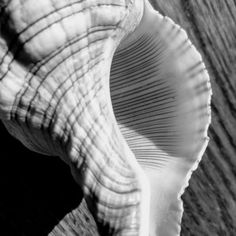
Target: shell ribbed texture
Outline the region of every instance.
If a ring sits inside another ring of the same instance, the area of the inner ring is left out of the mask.
[[[38,128],[43,127],[48,130],[52,119],[58,119],[53,116],[63,110],[59,105],[68,103],[68,107],[73,107],[77,102],[72,93],[78,93],[76,87],[80,78],[85,80],[84,76],[94,69],[102,61],[101,57],[104,51],[104,41],[108,38],[114,37],[118,43],[124,34],[117,26],[123,27],[122,22],[130,10],[131,2],[119,1],[115,3],[106,0],[102,1],[46,1],[40,2],[31,0],[22,2],[12,1],[1,8],[1,38],[0,42],[1,48],[0,52],[1,62],[1,108],[0,116],[4,119],[16,119]],[[45,153],[44,147],[48,145],[44,143],[35,148]],[[62,120],[68,119],[68,115],[62,112],[63,118],[58,118]],[[22,130],[21,141],[25,135],[25,131]],[[32,137],[27,139],[32,145]],[[58,124],[62,130],[64,125]],[[49,150],[49,153],[54,152],[54,150]],[[114,10],[117,14],[112,14]],[[50,131],[54,134],[54,129]],[[37,140],[34,141],[36,146]]]
[[[0,76],[0,114],[7,129],[24,144],[32,150],[49,155],[58,155],[70,165],[73,175],[83,190],[87,204],[97,222],[100,233],[106,235],[130,234],[137,235],[142,228],[139,224],[143,214],[140,213],[140,203],[142,196],[140,183],[131,162],[127,161],[129,154],[120,140],[110,103],[109,92],[109,75],[112,56],[118,43],[127,33],[133,29],[140,19],[142,7],[139,2],[102,0],[98,1],[32,1],[10,1],[1,7],[1,22],[0,61],[1,65]]]

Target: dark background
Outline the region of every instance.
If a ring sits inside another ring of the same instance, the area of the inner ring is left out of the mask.
[[[9,135],[1,122],[0,125],[1,148],[0,157],[1,158],[0,165],[0,236],[16,236],[20,235],[29,236],[40,236],[47,235],[60,220],[69,212],[78,206],[81,198],[81,194],[77,185],[70,174],[70,169],[58,158],[39,155],[28,150],[18,141]]]

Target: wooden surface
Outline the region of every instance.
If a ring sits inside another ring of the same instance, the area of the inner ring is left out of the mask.
[[[190,186],[185,192],[183,196],[185,210],[182,223],[182,236],[192,235],[197,236],[236,236],[236,230],[236,0],[152,0],[153,5],[164,15],[169,16],[186,30],[190,38],[201,54],[210,74],[213,91],[212,110],[212,123],[209,134],[211,141],[199,167],[190,180]],[[73,228],[76,224],[76,210],[69,214],[63,219],[65,215],[77,207],[81,199],[81,194],[70,174],[69,168],[59,160],[47,158],[28,151],[6,133],[5,129],[1,125],[0,129],[1,143],[0,186],[1,191],[0,198],[0,235],[23,235],[28,236],[47,235],[60,221],[59,228]],[[54,229],[55,235],[64,235]],[[11,146],[10,150],[7,145]]]

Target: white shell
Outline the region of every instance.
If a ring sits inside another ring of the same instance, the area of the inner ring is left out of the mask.
[[[39,1],[33,0],[20,2],[14,0],[1,3],[2,13],[0,44],[0,117],[10,133],[16,137],[30,149],[48,155],[58,155],[70,166],[74,177],[83,191],[85,200],[96,222],[101,235],[175,236],[180,234],[180,227],[183,208],[180,197],[188,183],[192,171],[196,169],[208,142],[207,131],[210,121],[210,101],[211,91],[209,78],[201,57],[189,40],[185,32],[170,19],[157,13],[147,1],[129,0],[118,0],[57,1],[51,0]]]

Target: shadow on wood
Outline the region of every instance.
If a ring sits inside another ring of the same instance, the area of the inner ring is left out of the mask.
[[[151,0],[153,6],[160,11],[163,15],[167,15],[186,30],[191,40],[200,52],[210,75],[213,92],[212,103],[212,123],[209,131],[210,141],[206,152],[198,168],[194,173],[190,181],[190,185],[183,196],[185,210],[182,223],[182,235],[185,236],[191,235],[195,236],[228,235],[232,236],[236,235],[236,146],[236,46],[235,42],[236,36],[236,2],[232,0],[178,0],[174,1],[170,0]]]

